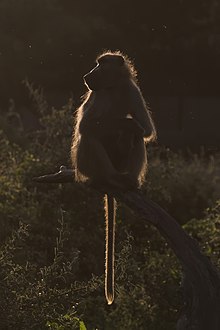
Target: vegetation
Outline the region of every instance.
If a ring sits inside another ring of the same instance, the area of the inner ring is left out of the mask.
[[[102,201],[98,193],[85,189],[81,190],[74,184],[57,185],[49,184],[33,184],[32,177],[53,172],[63,164],[69,165],[69,154],[72,126],[72,99],[61,109],[50,108],[44,99],[42,91],[25,82],[39,115],[38,131],[29,132],[21,131],[14,122],[5,120],[4,129],[1,133],[0,146],[0,243],[0,329],[49,329],[64,330],[68,329],[93,330],[132,329],[173,330],[181,305],[181,275],[179,263],[167,244],[153,228],[134,216],[127,208],[119,207],[117,222],[116,289],[116,303],[110,307],[106,306],[103,290],[104,239],[104,223]],[[216,265],[220,265],[220,205],[219,182],[220,160],[218,155],[207,157],[204,152],[199,155],[177,153],[154,146],[149,153],[149,174],[143,191],[162,206],[178,220],[200,244],[205,253],[211,258]]]

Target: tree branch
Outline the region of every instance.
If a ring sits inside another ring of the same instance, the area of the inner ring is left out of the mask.
[[[164,211],[161,207],[144,196],[139,192],[128,192],[124,193],[112,192],[110,194],[121,201],[133,210],[146,221],[156,227],[161,234],[167,241],[179,260],[182,266],[184,277],[183,285],[184,299],[185,301],[182,312],[177,324],[177,330],[220,330],[220,277],[218,272],[207,257],[202,254],[196,241],[192,239],[172,217]],[[34,182],[47,183],[73,182],[74,175],[73,171],[68,169],[62,165],[59,172],[54,174],[46,175],[34,178]]]
[[[70,169],[67,169],[66,166],[61,165],[60,168],[59,172],[53,174],[49,174],[33,178],[33,181],[40,183],[69,183],[67,182],[73,183],[74,181],[74,171]]]

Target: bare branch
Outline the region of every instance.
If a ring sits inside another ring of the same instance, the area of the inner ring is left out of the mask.
[[[183,286],[183,290],[185,302],[183,308],[180,318],[177,324],[177,330],[220,330],[220,277],[217,270],[206,256],[202,254],[196,241],[192,239],[172,217],[163,210],[160,206],[143,196],[141,192],[128,192],[124,193],[112,192],[110,194],[128,206],[146,221],[156,227],[161,234],[167,241],[179,260],[182,266],[184,277]],[[58,183],[73,182],[73,171],[68,169],[62,165],[59,172],[54,174],[46,175],[34,178],[34,181],[43,183],[44,182]]]
[[[177,325],[177,330],[210,330],[208,329],[216,330],[220,329],[220,277],[218,271],[212,264],[209,258],[201,253],[200,249],[196,241],[189,236],[175,220],[158,205],[139,193],[127,193],[116,196],[145,220],[155,226],[161,234],[167,241],[179,260],[182,266],[184,275],[183,288],[185,302],[182,314]]]
[[[74,181],[74,171],[70,169],[68,169],[63,165],[61,166],[60,167],[60,171],[56,173],[52,174],[49,174],[33,178],[33,181],[40,183],[65,183],[69,182],[73,183]]]

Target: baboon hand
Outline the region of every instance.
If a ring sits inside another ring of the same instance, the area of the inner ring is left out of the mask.
[[[119,129],[127,131],[131,133],[132,133],[137,136],[142,137],[144,136],[144,130],[142,126],[136,120],[132,118],[124,118],[120,120],[119,125]]]

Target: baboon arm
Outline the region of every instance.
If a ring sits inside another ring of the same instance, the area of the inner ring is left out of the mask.
[[[97,135],[101,133],[100,131],[100,127],[99,122],[97,119],[87,118],[82,118],[82,119],[79,126],[79,130],[80,134],[93,134]]]
[[[87,118],[85,119],[83,118],[80,123],[79,128],[80,135],[81,134],[91,135],[90,134],[95,137],[102,137],[109,134],[115,134],[118,130],[118,126],[120,126],[115,124],[117,123],[116,119],[112,118],[113,119],[104,120],[92,118]]]
[[[144,131],[144,137],[148,140],[153,140],[156,136],[156,132],[154,124],[149,110],[148,109],[141,93],[137,86],[136,87],[135,85],[130,94],[131,96],[131,112],[132,118],[138,122],[140,124]]]
[[[80,124],[79,129],[80,134],[92,135],[93,136],[98,138],[103,136],[119,134],[121,132],[130,132],[131,134],[135,134],[135,135],[144,137],[145,135],[145,131],[141,124],[136,120],[132,118],[109,118],[106,120],[97,120],[93,119],[87,120],[82,120]]]
[[[145,133],[144,129],[141,125],[136,119],[132,118],[121,118],[123,119],[118,119],[117,124],[119,132],[120,131],[125,132],[136,135],[136,136],[140,137],[144,137],[144,133]]]

